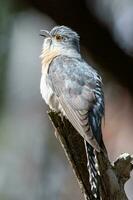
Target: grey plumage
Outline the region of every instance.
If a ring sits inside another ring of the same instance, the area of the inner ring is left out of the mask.
[[[49,35],[49,40],[44,40],[42,55],[41,54],[43,67],[42,69],[41,92],[43,97],[48,105],[54,110],[62,112],[67,118],[74,127],[84,139],[85,141],[88,160],[88,166],[90,174],[90,180],[92,187],[92,192],[95,199],[100,199],[99,195],[98,182],[98,174],[96,164],[95,150],[99,152],[101,151],[100,144],[102,139],[101,124],[102,118],[104,114],[104,98],[102,88],[102,83],[101,78],[98,74],[96,70],[94,69],[83,60],[80,54],[79,41],[79,37],[77,33],[73,31],[69,28],[64,26],[59,26],[52,29],[47,35]]]
[[[47,77],[52,88],[54,92],[57,96],[60,103],[68,119],[77,130],[82,136],[86,140],[98,151],[100,151],[100,149],[99,145],[94,136],[94,135],[90,129],[90,126],[88,122],[89,112],[90,110],[90,113],[93,106],[95,110],[97,109],[97,107],[95,108],[96,102],[95,104],[96,99],[95,92],[97,85],[97,80],[99,81],[100,80],[95,70],[93,69],[86,63],[81,59],[71,58],[67,56],[58,56],[51,62],[48,75]],[[94,111],[94,113],[98,119],[97,113]]]
[[[80,51],[79,40],[79,36],[76,32],[69,28],[65,26],[55,26],[50,32],[51,35],[54,36],[57,34],[62,35],[64,38],[64,40],[62,40],[62,44],[65,49],[68,48],[66,49],[71,48],[77,48],[75,49],[79,52]]]

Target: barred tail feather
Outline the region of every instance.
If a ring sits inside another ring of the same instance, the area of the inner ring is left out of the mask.
[[[98,165],[95,153],[94,151],[95,151],[93,147],[87,142],[85,141],[86,152],[87,156],[87,166],[89,173],[89,179],[91,187],[92,194],[94,198],[94,200],[100,200],[99,184],[99,176]]]
[[[101,84],[101,80],[98,75],[97,79],[96,86],[94,93],[95,97],[95,103],[89,111],[88,114],[88,119],[90,127],[90,129],[92,132],[100,147],[104,146],[103,145],[102,138],[102,132],[101,127],[102,119],[104,115],[104,97]],[[90,181],[92,193],[94,197],[94,199],[100,200],[100,174],[98,168],[98,163],[96,155],[96,151],[90,144],[85,141],[86,151],[88,164],[87,162],[87,165],[90,177]]]

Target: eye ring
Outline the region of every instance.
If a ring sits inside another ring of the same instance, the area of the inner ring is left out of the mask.
[[[58,41],[59,41],[63,40],[63,36],[62,36],[58,34],[54,36],[56,37],[54,38]]]

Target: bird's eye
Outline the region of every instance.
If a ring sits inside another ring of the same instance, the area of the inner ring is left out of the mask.
[[[59,35],[55,35],[55,37],[57,41],[61,41],[63,38],[63,36]]]

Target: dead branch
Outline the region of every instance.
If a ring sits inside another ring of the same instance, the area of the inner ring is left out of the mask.
[[[79,183],[80,188],[84,196],[85,200],[93,200],[93,197],[91,193],[91,189],[89,181],[89,176],[86,164],[87,162],[84,144],[84,142],[82,138],[68,121],[67,119],[60,117],[60,115],[52,111],[51,110],[48,114],[55,128],[55,134],[57,138],[61,144],[63,149],[64,150],[76,176]],[[112,165],[110,162],[104,145],[103,143],[103,147],[104,151],[100,153],[97,153],[97,157],[99,164],[99,168],[101,180],[101,187],[100,191],[102,199],[103,200],[127,200],[127,198],[124,190],[124,186],[125,182],[129,179],[130,176],[130,172],[133,168],[133,157],[128,154],[121,155]]]

